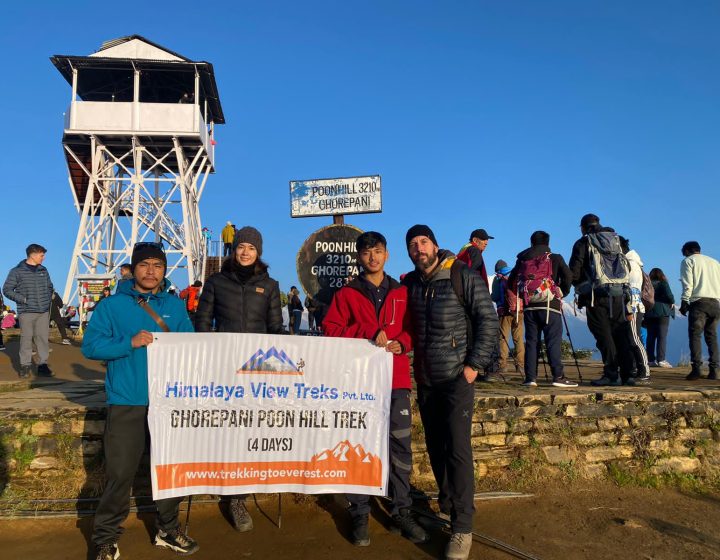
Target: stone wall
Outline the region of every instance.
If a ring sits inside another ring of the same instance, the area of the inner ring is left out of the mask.
[[[611,470],[633,472],[693,474],[699,477],[716,475],[720,459],[720,389],[658,391],[650,390],[591,392],[583,388],[576,392],[504,394],[478,395],[475,405],[472,438],[477,481],[507,480],[509,476],[531,476],[540,481],[542,477],[557,475],[569,481],[604,476]],[[96,496],[102,487],[102,435],[104,427],[104,409],[71,409],[6,411],[0,417],[0,462],[2,495],[0,509],[16,508],[30,498],[70,498]],[[422,426],[416,409],[413,435],[414,459],[414,483],[421,488],[432,489],[434,484],[425,449]],[[135,494],[150,493],[146,459],[145,468],[136,481]]]

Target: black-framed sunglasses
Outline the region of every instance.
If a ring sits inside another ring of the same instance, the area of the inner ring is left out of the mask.
[[[157,249],[164,251],[164,248],[162,242],[149,242],[144,241],[140,242],[134,243],[133,250],[138,249],[146,248],[147,247]]]

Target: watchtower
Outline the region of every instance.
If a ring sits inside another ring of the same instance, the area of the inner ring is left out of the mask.
[[[225,122],[220,102],[212,64],[187,58],[137,35],[106,41],[98,51],[88,56],[54,55],[50,60],[72,87],[71,102],[66,112],[62,142],[67,161],[71,191],[80,221],[64,292],[64,302],[74,301],[78,295],[78,279],[113,277],[122,264],[129,263],[135,243],[145,241],[163,242],[168,258],[168,272],[176,286],[204,278],[207,244],[203,236],[199,205],[209,174],[215,171],[214,126]]]

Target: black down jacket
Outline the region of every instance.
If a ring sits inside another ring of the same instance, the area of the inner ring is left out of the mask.
[[[195,331],[200,332],[210,332],[214,319],[217,332],[259,333],[278,334],[283,332],[282,316],[278,282],[268,276],[265,266],[257,266],[255,272],[245,283],[241,283],[233,271],[229,260],[226,260],[219,272],[212,275],[204,285],[195,318]]]
[[[403,282],[408,287],[408,311],[410,318],[414,352],[413,368],[416,381],[421,384],[430,385],[451,381],[461,374],[466,364],[480,371],[490,364],[497,337],[499,323],[486,285],[478,274],[470,271],[465,264],[459,265],[465,303],[464,309],[453,288],[451,278],[451,267],[456,258],[450,251],[440,250],[438,256],[440,263],[430,277],[426,278],[416,270],[407,274]],[[468,343],[468,317],[471,326],[472,340]]]

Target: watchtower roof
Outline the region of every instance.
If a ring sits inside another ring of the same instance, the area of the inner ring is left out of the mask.
[[[55,55],[49,58],[68,83],[72,85],[73,68],[78,70],[77,94],[82,101],[132,100],[132,75],[135,69],[142,71],[143,98],[149,101],[166,102],[176,102],[182,95],[192,91],[195,72],[200,76],[200,102],[207,100],[208,120],[218,124],[225,123],[212,63],[204,61],[193,61],[137,34],[104,42],[98,51],[88,56],[64,55]]]

